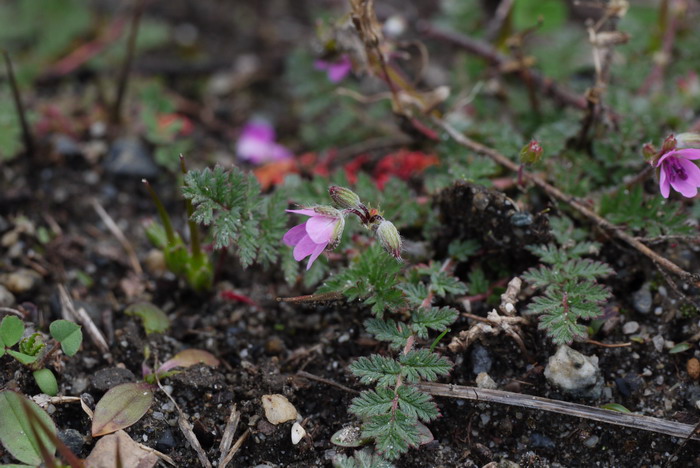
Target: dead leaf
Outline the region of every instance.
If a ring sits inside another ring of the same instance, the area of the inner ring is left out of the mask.
[[[124,467],[143,468],[150,468],[156,465],[158,458],[155,454],[147,451],[142,448],[134,441],[129,436],[124,430],[119,431],[101,438],[96,444],[94,448],[86,460],[86,466],[90,468],[116,468],[120,466]]]

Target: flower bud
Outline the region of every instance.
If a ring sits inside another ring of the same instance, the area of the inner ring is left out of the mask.
[[[391,222],[383,219],[376,228],[376,235],[382,246],[387,252],[398,260],[401,260],[402,241],[399,232]]]
[[[677,141],[674,135],[672,134],[671,134],[664,140],[662,148],[662,154],[668,153],[669,152],[675,150],[677,145]]]
[[[536,140],[531,140],[528,144],[523,147],[520,152],[520,159],[521,163],[526,164],[533,164],[537,162],[541,159],[543,153],[543,149],[540,145]]]
[[[700,148],[700,133],[683,133],[676,135],[677,148]]]
[[[650,143],[645,143],[642,148],[642,152],[645,160],[648,161],[652,161],[657,155],[657,151],[655,147]]]
[[[329,194],[336,206],[342,209],[360,209],[362,205],[361,201],[358,195],[351,190],[347,188],[333,185],[329,187]]]

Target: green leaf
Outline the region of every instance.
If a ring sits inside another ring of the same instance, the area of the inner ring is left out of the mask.
[[[82,332],[80,326],[73,322],[59,319],[51,323],[49,328],[51,336],[59,342],[64,353],[68,356],[72,356],[76,354],[79,349],[82,342]]]
[[[375,390],[365,390],[357,397],[353,399],[349,411],[362,419],[367,419],[376,415],[381,415],[390,412],[393,406],[394,392],[392,389],[385,387],[380,387]]]
[[[428,338],[428,330],[442,331],[455,321],[459,315],[458,311],[450,307],[433,307],[429,308],[420,308],[412,313],[411,327],[418,337],[424,339]]]
[[[416,419],[408,416],[401,411],[397,411],[393,414],[385,414],[372,417],[363,427],[363,436],[368,437],[374,437],[377,451],[390,460],[397,459],[411,447],[417,447],[420,442],[420,438],[416,424]]]
[[[140,318],[144,329],[147,334],[156,333],[165,333],[170,327],[170,321],[166,314],[157,306],[149,302],[140,302],[128,306],[124,311],[126,315],[133,316]]]
[[[355,361],[350,365],[350,369],[353,374],[360,378],[361,382],[365,384],[377,383],[377,387],[395,386],[397,381],[398,377],[402,372],[402,369],[398,362],[394,359],[374,354],[368,357],[361,357]]]
[[[687,342],[681,342],[672,347],[669,351],[669,354],[675,354],[680,353],[692,348],[691,344]]]
[[[368,448],[355,452],[353,456],[348,457],[342,454],[337,455],[332,462],[334,468],[395,468],[392,464],[377,454],[375,454]]]
[[[9,315],[4,317],[0,325],[0,338],[4,344],[4,346],[10,347],[19,342],[24,332],[25,326],[21,319],[13,315]]]
[[[56,430],[55,425],[49,416],[35,403],[17,392],[7,390],[0,392],[0,441],[13,456],[21,462],[36,466],[43,462],[40,447],[44,447],[51,455],[56,451],[49,435],[40,430],[36,430],[38,438],[32,428],[26,411],[30,411],[48,427],[55,436]]]
[[[431,353],[428,349],[422,349],[418,350],[412,350],[406,354],[402,354],[399,359],[401,366],[401,374],[408,383],[416,383],[422,379],[429,381],[436,380],[439,375],[448,375],[452,367],[452,363],[446,358],[435,353]]]
[[[461,262],[465,262],[478,251],[480,247],[479,243],[476,240],[471,239],[467,240],[454,240],[449,244],[448,249],[448,255],[453,258]]]
[[[628,409],[622,405],[617,403],[609,403],[601,406],[602,410],[603,409],[620,412],[623,413],[632,414],[632,412]]]
[[[428,297],[428,289],[426,285],[421,282],[416,283],[402,283],[397,286],[405,295],[406,300],[411,304],[415,306],[420,306],[424,300]]]
[[[93,437],[108,434],[130,426],[140,420],[150,407],[154,399],[152,386],[144,382],[121,384],[109,390],[96,405],[93,419],[91,432]]]
[[[367,331],[381,341],[385,341],[390,343],[390,348],[398,350],[404,347],[408,339],[411,335],[411,329],[405,324],[390,320],[384,321],[383,319],[372,318],[365,320],[364,324]]]
[[[58,384],[55,376],[51,370],[44,368],[33,372],[33,376],[37,384],[43,393],[51,396],[55,396],[58,392]]]
[[[422,421],[430,421],[435,419],[439,416],[439,412],[437,406],[430,395],[407,385],[402,385],[397,389],[399,406],[402,411],[410,417],[418,419]]]
[[[39,355],[30,355],[12,350],[7,349],[7,353],[14,357],[16,360],[25,365],[29,365],[33,363],[38,359]]]

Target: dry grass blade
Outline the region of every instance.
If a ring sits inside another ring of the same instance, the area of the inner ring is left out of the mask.
[[[240,413],[237,409],[236,405],[234,404],[231,409],[230,415],[223,433],[222,439],[219,446],[220,456],[218,464],[220,468],[226,465],[222,463],[227,457],[232,445],[234,436],[240,421]]]
[[[84,307],[76,310],[72,300],[65,286],[58,285],[62,314],[63,318],[67,320],[73,320],[78,322],[84,326],[88,335],[92,341],[111,363],[111,354],[107,343],[102,333],[87,313]]]
[[[683,438],[687,437],[700,441],[700,434],[694,434],[695,426],[678,422],[670,421],[652,417],[619,412],[573,403],[534,396],[497,390],[492,390],[473,387],[434,383],[421,383],[416,386],[421,390],[435,396],[440,396],[503,404],[551,412],[642,430]]]
[[[126,252],[132,269],[139,275],[143,274],[143,270],[136,254],[135,250],[120,228],[96,199],[92,199],[91,202],[95,210],[105,225],[116,238],[122,246]]]

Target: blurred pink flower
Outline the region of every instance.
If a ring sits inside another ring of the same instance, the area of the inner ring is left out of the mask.
[[[285,210],[288,212],[311,216],[306,222],[290,229],[283,237],[283,242],[290,247],[294,247],[293,254],[295,260],[300,261],[310,255],[306,270],[309,270],[313,263],[324,250],[334,248],[339,242],[345,223],[342,213],[337,209],[326,206],[318,206],[318,207],[295,210]]]
[[[352,63],[348,55],[344,54],[336,61],[315,60],[314,65],[315,69],[327,72],[328,79],[333,83],[337,83],[341,81],[349,74],[352,69]]]
[[[263,120],[252,120],[246,124],[241,133],[236,146],[236,151],[239,159],[255,164],[260,164],[268,162],[289,159],[293,157],[293,153],[283,146],[275,142],[275,132],[273,127],[267,122]]]
[[[669,151],[661,156],[656,163],[655,166],[660,169],[659,179],[661,195],[665,198],[669,197],[671,187],[686,197],[692,198],[697,195],[700,184],[700,168],[690,160],[700,159],[700,149],[695,149],[687,148],[685,149],[676,149]]]

